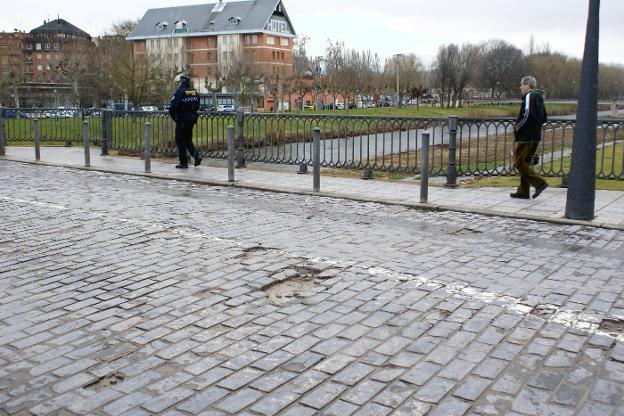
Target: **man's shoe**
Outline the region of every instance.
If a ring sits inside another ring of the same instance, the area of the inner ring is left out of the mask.
[[[519,199],[528,199],[530,198],[529,195],[523,195],[516,192],[512,193],[510,193],[510,197],[512,198]]]
[[[200,165],[203,159],[201,159],[203,158],[199,156],[195,159],[194,164],[195,168],[196,167]]]
[[[532,197],[534,199],[536,198],[549,186],[547,182],[544,182],[542,185],[537,188],[536,189]]]
[[[174,166],[176,167],[174,168],[181,169],[188,169],[188,165],[184,164],[178,164]]]

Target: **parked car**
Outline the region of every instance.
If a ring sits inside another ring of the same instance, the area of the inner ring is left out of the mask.
[[[236,111],[236,107],[232,104],[219,104],[217,108],[217,112],[234,112]]]
[[[336,103],[335,106],[336,109],[343,110],[345,107],[344,103]]]
[[[155,106],[141,106],[140,109],[140,111],[149,112],[154,112],[158,111],[158,108]]]
[[[0,109],[0,117],[5,118],[30,118],[30,114],[21,111],[9,110],[10,109],[3,110],[5,109]]]

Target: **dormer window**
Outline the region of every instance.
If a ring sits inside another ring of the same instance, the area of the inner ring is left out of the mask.
[[[186,33],[187,31],[187,22],[184,20],[179,20],[175,22],[175,33]]]
[[[234,16],[229,19],[229,24],[231,25],[235,25],[239,24],[242,20],[242,18],[237,16]]]

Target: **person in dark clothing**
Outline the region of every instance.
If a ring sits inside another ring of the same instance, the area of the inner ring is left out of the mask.
[[[180,86],[176,91],[170,103],[169,110],[169,114],[176,124],[175,135],[176,146],[178,150],[179,162],[176,168],[184,169],[188,168],[188,164],[187,151],[194,159],[194,166],[200,166],[202,159],[192,140],[192,132],[198,118],[198,110],[200,106],[199,94],[190,84],[190,79],[185,75],[180,75]]]
[[[520,174],[520,184],[515,192],[510,194],[511,198],[530,199],[530,186],[534,187],[535,191],[532,197],[536,198],[549,186],[546,181],[534,172],[532,165],[537,148],[542,136],[542,126],[547,120],[547,116],[542,91],[536,89],[536,78],[529,76],[521,78],[520,89],[523,95],[521,106],[514,130],[516,147],[513,157],[513,165]]]

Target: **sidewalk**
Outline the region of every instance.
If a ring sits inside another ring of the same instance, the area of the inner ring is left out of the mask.
[[[144,173],[144,161],[135,158],[111,156],[100,156],[97,148],[91,148],[91,168],[84,168],[84,149],[76,147],[70,148],[41,147],[41,162],[36,162],[33,147],[6,147],[6,156],[0,158],[6,160],[76,168],[113,173],[138,175],[156,178],[170,179],[224,186],[232,186],[267,191],[304,194],[408,206],[420,209],[477,213],[483,215],[546,221],[555,223],[576,224],[613,229],[624,230],[624,192],[608,191],[596,191],[595,212],[596,218],[590,222],[564,219],[566,196],[566,189],[556,187],[558,181],[552,180],[551,185],[537,200],[513,200],[508,197],[513,188],[495,188],[491,187],[446,189],[440,186],[429,186],[427,205],[420,203],[420,187],[417,181],[405,182],[374,180],[369,181],[353,178],[321,176],[320,194],[312,192],[312,174],[296,175],[297,165],[287,170],[283,167],[277,171],[260,170],[256,167],[235,170],[235,183],[227,183],[227,168],[222,161],[204,159],[200,167],[183,170],[175,169],[173,164],[152,160],[151,173]]]

